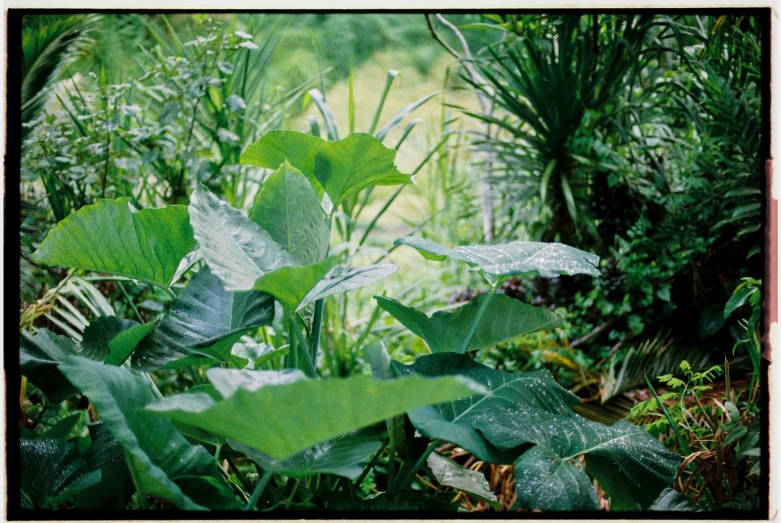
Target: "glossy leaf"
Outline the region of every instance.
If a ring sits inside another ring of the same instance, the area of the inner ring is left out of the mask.
[[[378,185],[397,185],[411,182],[411,176],[399,173],[394,164],[396,151],[387,147],[369,134],[351,134],[342,140],[325,143],[319,150],[315,158],[315,175],[336,207],[348,198],[371,186]]]
[[[467,397],[482,389],[464,380],[453,378],[429,379],[416,376],[388,381],[379,381],[367,376],[359,376],[347,379],[299,380],[284,384],[263,386],[254,392],[239,388],[231,397],[218,402],[206,394],[178,394],[148,406],[149,410],[176,421],[192,425],[259,450],[276,459],[284,459],[313,446],[424,405]]]
[[[526,500],[524,507],[546,510],[570,510],[586,503],[580,480],[585,474],[576,473],[574,460],[580,456],[585,455],[586,469],[601,485],[611,500],[611,510],[646,510],[663,490],[674,480],[681,457],[672,453],[642,428],[622,420],[608,427],[573,414],[563,415],[527,407],[506,405],[489,412],[480,413],[474,420],[489,440],[500,448],[514,448],[526,443],[536,445],[516,462],[516,490],[520,498]],[[531,477],[541,478],[542,470],[548,470],[551,474],[544,489],[535,488]],[[559,467],[563,467],[561,471],[553,475]],[[589,490],[588,497],[595,494]]]
[[[343,265],[336,266],[323,277],[317,283],[303,299],[296,309],[299,311],[308,305],[329,296],[349,292],[369,285],[394,273],[398,270],[398,266],[391,264],[379,264],[360,268],[351,267]]]
[[[68,378],[95,406],[108,429],[124,450],[128,467],[133,470],[144,493],[169,501],[181,509],[192,510],[201,510],[215,503],[219,503],[219,499],[192,499],[175,482],[175,478],[193,476],[206,476],[222,481],[213,459],[204,448],[189,444],[171,422],[152,415],[143,408],[157,399],[151,381],[120,367],[108,366],[82,358],[70,357],[59,368]]]
[[[105,361],[106,365],[122,365],[131,355],[138,345],[157,325],[154,321],[147,324],[136,324],[118,334],[108,342],[109,350],[109,354]]]
[[[36,262],[48,265],[71,267],[120,275],[166,286],[170,285],[182,258],[194,248],[195,242],[186,206],[170,206],[165,208],[134,210],[129,198],[119,198],[115,200],[100,200],[94,204],[83,207],[60,222],[49,233],[33,256]]]
[[[269,234],[275,241],[284,247],[302,266],[319,262],[326,257],[329,246],[330,233],[323,210],[317,195],[308,181],[301,172],[285,161],[276,172],[266,179],[256,197],[249,217]]]
[[[20,444],[21,474],[19,486],[23,494],[35,508],[55,508],[75,496],[82,490],[100,481],[100,472],[92,472],[74,444],[63,439],[37,438],[35,439],[21,439]]]
[[[494,508],[500,508],[503,506],[498,501],[496,496],[490,487],[488,481],[485,476],[481,472],[471,470],[460,465],[451,459],[434,452],[427,458],[427,464],[431,470],[435,478],[440,485],[457,489],[485,501]]]
[[[297,264],[295,259],[261,227],[237,210],[220,200],[204,187],[200,186],[191,194],[190,205],[190,220],[203,257],[214,275],[219,278],[226,290],[243,291],[252,289],[256,281],[263,275],[285,266]]]
[[[156,329],[140,343],[133,355],[133,366],[142,369],[154,369],[203,349],[233,336],[237,337],[251,329],[270,324],[274,315],[273,297],[265,293],[256,291],[238,292],[227,291],[212,273],[209,267],[204,267],[190,279]],[[228,358],[230,350],[229,346],[226,354],[215,354],[216,357]]]
[[[377,435],[370,432],[349,433],[325,443],[317,445],[298,454],[283,460],[276,460],[265,454],[252,448],[237,442],[229,441],[230,445],[257,463],[264,469],[286,476],[302,478],[319,474],[332,474],[354,480],[359,477],[366,464],[380,448],[382,444]]]
[[[394,369],[401,375],[418,374],[425,376],[460,376],[484,386],[489,391],[483,395],[478,395],[452,402],[429,406],[408,412],[409,420],[421,434],[455,443],[484,461],[500,464],[513,462],[520,453],[512,448],[521,445],[505,445],[500,448],[482,434],[489,429],[484,422],[484,417],[491,417],[502,408],[515,408],[519,405],[526,405],[531,408],[566,414],[579,402],[578,398],[556,383],[548,371],[537,371],[523,374],[496,370],[477,363],[468,356],[450,352],[423,356],[410,365],[403,365],[393,361]]]
[[[306,375],[298,369],[289,369],[278,371],[250,370],[243,370],[219,368],[214,368],[207,371],[207,376],[218,394],[223,398],[228,398],[241,389],[252,392],[269,385],[279,385],[305,379]]]
[[[599,257],[560,243],[525,242],[516,242],[494,245],[459,246],[451,249],[431,241],[420,238],[405,237],[396,241],[397,244],[407,245],[416,249],[427,259],[438,261],[448,258],[465,262],[489,274],[501,277],[536,273],[543,277],[553,277],[562,274],[586,274],[599,277],[598,263]]]
[[[439,311],[429,317],[417,310],[403,305],[395,300],[379,296],[375,297],[380,307],[386,311],[414,333],[424,339],[432,352],[461,352],[463,340],[466,339],[482,302],[486,299],[486,295],[479,295],[454,311]],[[556,314],[541,307],[534,307],[502,294],[495,294],[488,304],[467,347],[467,352],[486,347],[540,330],[552,329],[560,325],[560,319]]]

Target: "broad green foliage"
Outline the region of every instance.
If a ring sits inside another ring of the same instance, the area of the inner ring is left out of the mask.
[[[321,146],[325,143],[322,139],[306,134],[291,131],[275,130],[266,134],[259,140],[248,147],[241,157],[241,163],[259,166],[271,169],[276,169],[285,162],[288,162],[302,173],[311,183],[318,195],[322,196],[323,188],[314,176],[315,164],[315,157]]]
[[[255,291],[237,292],[227,291],[212,273],[209,267],[204,267],[191,278],[157,328],[141,342],[133,356],[133,366],[142,369],[153,369],[180,358],[214,345],[225,339],[238,336],[253,328],[270,324],[274,316],[273,297],[266,293]],[[224,360],[228,354],[211,354]]]
[[[119,198],[113,201],[103,200],[82,208],[61,221],[47,236],[33,256],[37,262],[49,265],[71,267],[120,275],[165,286],[170,285],[180,261],[195,246],[186,206],[170,206],[165,208],[135,210],[129,198]]]
[[[673,512],[671,511],[688,512],[690,511],[699,512],[703,511],[685,495],[671,488],[665,488],[659,496],[649,508],[648,511],[654,511]]]
[[[59,368],[73,384],[94,403],[106,426],[125,451],[126,461],[137,488],[143,492],[171,502],[182,509],[202,510],[215,503],[225,502],[218,497],[192,499],[175,481],[180,477],[203,476],[222,481],[213,459],[204,448],[188,443],[171,422],[152,415],[143,408],[157,399],[152,382],[125,369],[108,366],[82,358],[70,357]],[[233,497],[224,484],[221,497]]]
[[[429,377],[442,376],[462,376],[486,387],[488,393],[481,396],[477,395],[454,402],[423,407],[408,413],[410,421],[421,434],[455,443],[484,461],[492,463],[511,463],[519,453],[510,446],[505,446],[501,449],[485,438],[482,432],[488,429],[480,422],[475,422],[483,412],[491,417],[495,411],[505,405],[525,405],[558,413],[567,413],[580,400],[556,383],[547,371],[539,371],[527,374],[513,373],[491,369],[472,360],[469,356],[453,353],[441,353],[419,357],[413,365],[406,366],[393,361],[394,369],[402,375],[418,374]]]
[[[425,340],[432,352],[461,352],[461,345],[475,319],[482,303],[488,298],[484,295],[479,295],[463,306],[453,312],[438,311],[430,317],[412,308],[407,307],[392,299],[379,296],[375,297],[379,305],[410,330]],[[556,328],[561,320],[557,315],[545,309],[528,305],[505,295],[495,295],[479,319],[477,326],[466,350],[470,351],[495,344],[536,331]]]
[[[406,237],[396,242],[416,248],[427,259],[439,261],[448,258],[465,262],[491,275],[502,277],[534,273],[544,277],[552,277],[562,274],[588,274],[594,276],[600,275],[597,266],[599,257],[563,244],[535,242],[516,242],[494,245],[461,246],[451,249],[425,239]]]
[[[293,311],[297,310],[304,299],[313,288],[338,262],[338,256],[332,256],[317,263],[304,266],[289,266],[278,269],[259,278],[254,285],[254,289],[270,292],[284,306],[289,310]]]
[[[574,414],[563,415],[523,406],[516,407],[501,406],[494,411],[481,413],[473,421],[481,426],[485,437],[500,448],[514,448],[523,444],[534,443],[535,447],[523,454],[515,464],[516,476],[516,490],[524,507],[548,510],[597,509],[594,490],[588,489],[588,497],[583,497],[582,485],[590,484],[585,471],[598,480],[609,496],[614,510],[646,510],[662,490],[674,480],[681,456],[671,453],[644,430],[625,421],[609,426],[589,421]],[[585,470],[575,458],[585,455]],[[555,485],[550,488],[540,489],[544,485]]]
[[[244,291],[253,289],[255,283],[260,277],[281,267],[297,264],[289,252],[272,238],[270,234],[240,212],[216,197],[206,188],[201,186],[192,193],[189,209],[191,223],[203,257],[214,275],[221,281],[225,289],[233,291]]]
[[[352,134],[340,141],[328,143],[321,147],[315,159],[315,175],[336,207],[346,199],[371,186],[378,185],[397,185],[411,182],[411,176],[400,173],[394,166],[395,151],[384,146],[372,136],[365,134]]]
[[[333,440],[313,447],[293,456],[283,460],[274,459],[267,455],[248,446],[231,440],[229,444],[257,463],[265,470],[271,470],[282,475],[300,478],[312,476],[323,473],[344,477],[354,481],[358,478],[366,464],[381,447],[382,443],[376,434],[369,432],[345,434]]]
[[[103,361],[108,364],[115,365],[121,365],[130,355],[145,336],[155,327],[154,323],[142,324],[129,320],[122,319],[114,316],[100,316],[93,321],[84,329],[80,355],[96,361]]]
[[[321,380],[299,379],[286,384],[267,385],[255,390],[240,388],[231,396],[218,402],[205,393],[183,394],[168,397],[147,407],[151,411],[181,423],[189,424],[249,446],[278,459],[284,459],[315,445],[421,406],[470,396],[480,389],[463,380],[446,378],[432,380],[416,377],[387,381],[378,381],[366,376],[358,376],[353,378]]]
[[[395,167],[394,163],[396,151],[386,147],[378,140],[370,135],[357,133],[335,142],[327,142],[318,138],[287,131],[275,131],[268,134],[249,148],[242,157],[242,162],[275,169],[285,160],[303,173],[311,181],[313,176],[318,182],[312,186],[321,186],[328,195],[335,208],[346,199],[371,186],[378,185],[397,185],[411,182],[411,176],[400,173]]]
[[[281,245],[301,264],[306,265],[318,262],[324,259],[328,252],[330,232],[323,209],[317,196],[309,182],[300,172],[285,160],[277,171],[264,182],[256,197],[249,216],[277,242]]]

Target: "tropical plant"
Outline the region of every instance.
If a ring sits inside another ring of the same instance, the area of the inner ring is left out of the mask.
[[[489,464],[515,464],[516,508],[550,510],[598,509],[593,477],[609,496],[613,511],[648,509],[672,482],[680,459],[643,430],[623,421],[611,426],[587,421],[571,411],[580,400],[556,383],[546,370],[523,374],[491,369],[474,361],[469,352],[558,323],[556,314],[495,293],[503,281],[517,274],[596,274],[597,257],[564,245],[528,242],[449,248],[417,237],[400,240],[430,259],[463,261],[489,283],[492,289],[453,312],[438,312],[430,317],[388,298],[377,297],[378,304],[424,340],[432,352],[407,365],[393,361],[381,343],[364,348],[374,376],[324,377],[318,358],[319,330],[331,327],[317,311],[328,297],[365,287],[398,269],[392,265],[350,266],[345,253],[329,255],[332,218],[339,207],[376,186],[410,183],[410,176],[395,169],[395,153],[368,134],[353,134],[333,142],[295,132],[273,131],[249,148],[244,155],[263,166],[276,165],[276,171],[264,182],[247,216],[200,186],[191,194],[189,206],[142,208],[129,198],[102,199],[73,213],[52,229],[33,255],[38,263],[109,275],[102,278],[138,281],[173,299],[159,321],[142,322],[106,315],[90,321],[79,340],[43,328],[21,334],[21,372],[52,405],[82,394],[81,405],[88,404],[91,423],[70,438],[81,417],[78,412],[44,432],[28,428],[21,443],[23,507],[102,506],[154,508],[169,504],[185,510],[322,509],[408,510],[453,508],[451,495],[425,496],[410,487],[423,472],[442,485],[497,503],[485,480],[435,452],[443,442],[453,442]],[[189,368],[198,386],[163,398],[157,384],[170,368]],[[383,494],[365,499],[360,487],[369,475],[385,478]],[[43,470],[63,470],[42,484]]]

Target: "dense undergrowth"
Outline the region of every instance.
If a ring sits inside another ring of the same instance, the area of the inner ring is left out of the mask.
[[[760,22],[753,16],[580,15],[178,15],[26,16],[24,22],[20,344],[20,504],[24,509],[497,511],[760,510],[762,497],[762,284],[761,117]],[[367,73],[381,52],[411,65],[378,80]],[[326,45],[338,34],[345,46]]]

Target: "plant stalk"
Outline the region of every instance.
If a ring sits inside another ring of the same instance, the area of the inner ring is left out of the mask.
[[[500,278],[493,285],[483,300],[467,335],[462,344],[459,351],[461,354],[465,354],[472,339],[479,323],[488,305],[502,281]]]
[[[256,486],[248,503],[245,508],[245,511],[253,510],[255,507],[263,491],[270,480],[273,474],[270,470],[266,470]]]
[[[441,438],[432,441],[418,460],[413,467],[404,478],[399,479],[396,483],[395,490],[401,490],[407,487],[412,481],[421,467],[426,463],[427,459],[442,442]]]

